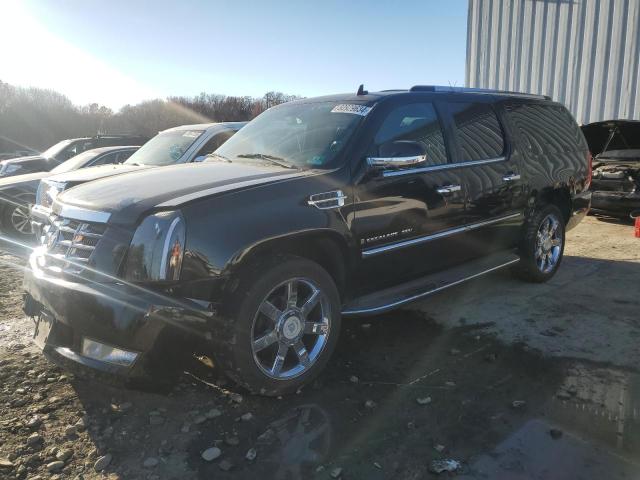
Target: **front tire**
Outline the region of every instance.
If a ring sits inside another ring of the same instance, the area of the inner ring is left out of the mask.
[[[339,295],[335,283],[329,274],[316,263],[299,257],[284,256],[270,267],[260,269],[266,273],[259,277],[241,282],[232,327],[232,341],[225,342],[217,356],[227,375],[250,392],[270,396],[292,393],[315,378],[323,369],[335,349],[341,324]]]
[[[554,276],[560,266],[563,256],[565,241],[565,225],[564,218],[560,210],[554,205],[548,205],[536,210],[526,224],[520,248],[521,259],[515,269],[516,274],[522,279],[531,282],[539,283],[546,282]]]
[[[35,201],[35,197],[27,193],[16,195],[12,200],[16,203],[4,203],[0,220],[2,224],[3,231],[10,237],[18,240],[27,241],[32,240],[34,236],[30,221],[30,207]]]

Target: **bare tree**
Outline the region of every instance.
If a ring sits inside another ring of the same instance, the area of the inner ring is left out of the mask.
[[[13,151],[21,147],[26,147],[36,150],[43,150],[62,139],[113,133],[145,135],[150,137],[167,128],[185,124],[228,121],[247,121],[274,106],[300,97],[272,91],[257,99],[249,96],[228,96],[217,94],[202,93],[193,97],[171,97],[166,100],[159,99],[141,102],[135,105],[126,105],[116,112],[95,102],[78,108],[65,96],[52,90],[16,87],[0,81],[0,152]]]

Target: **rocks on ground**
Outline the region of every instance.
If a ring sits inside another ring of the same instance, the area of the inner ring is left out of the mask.
[[[220,449],[216,447],[211,447],[202,452],[201,456],[204,461],[210,462],[218,458],[219,458],[222,453]]]

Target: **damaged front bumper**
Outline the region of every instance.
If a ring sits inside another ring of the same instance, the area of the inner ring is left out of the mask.
[[[37,319],[44,315],[51,319],[50,331],[43,345],[45,355],[62,366],[87,368],[131,379],[144,378],[160,373],[189,349],[202,341],[211,341],[216,321],[212,310],[207,303],[188,299],[178,299],[132,284],[117,282],[103,283],[76,278],[68,279],[59,274],[40,267],[38,257],[42,255],[36,250],[30,257],[23,284],[25,292],[25,313]]]

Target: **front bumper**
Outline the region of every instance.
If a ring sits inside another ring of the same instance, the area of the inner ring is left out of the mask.
[[[211,341],[214,320],[212,311],[205,304],[186,299],[176,299],[135,285],[122,283],[103,283],[84,281],[72,281],[40,268],[37,259],[40,254],[37,250],[31,255],[24,279],[25,301],[25,312],[34,317],[43,310],[55,319],[44,349],[44,354],[64,367],[72,366],[91,369],[132,379],[148,377],[164,370],[169,362],[174,361],[190,347],[195,347],[200,341]],[[127,367],[90,358],[82,353],[82,339],[89,339],[124,350],[138,353],[135,361]]]
[[[599,213],[628,218],[633,211],[640,210],[640,192],[626,192],[604,191],[594,191],[592,198],[592,212]]]

